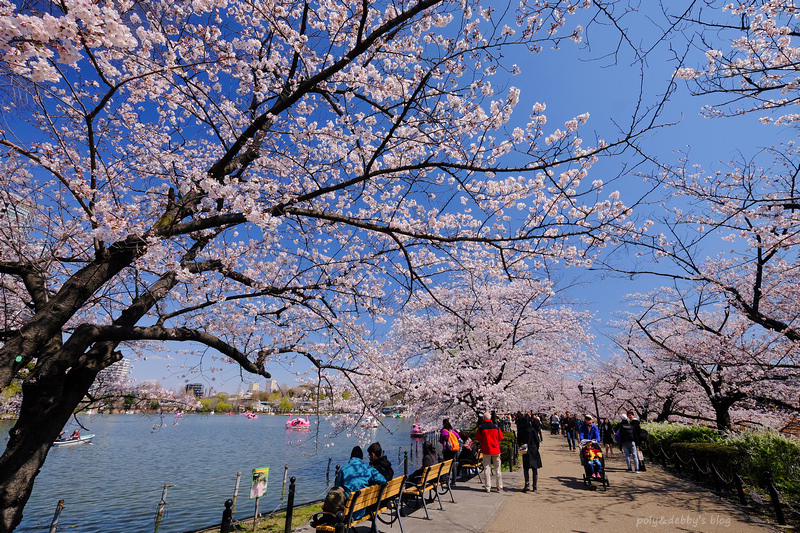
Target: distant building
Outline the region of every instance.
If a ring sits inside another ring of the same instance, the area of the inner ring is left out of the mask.
[[[253,395],[259,392],[259,384],[255,382],[251,382],[248,386],[248,394]]]
[[[110,379],[124,382],[128,382],[128,377],[131,371],[131,363],[130,359],[122,358],[124,359],[119,360],[100,372],[105,375]]]
[[[196,383],[191,384],[187,384],[185,388],[185,392],[194,394],[197,399],[202,399],[204,392],[204,388],[202,384]]]
[[[101,394],[109,392],[114,389],[118,390],[129,382],[129,375],[131,371],[131,360],[123,358],[104,369],[99,372],[90,390],[94,394]]]
[[[267,388],[270,393],[271,393],[275,392],[279,390],[279,388],[277,380],[272,379],[274,380],[268,380],[267,383]]]

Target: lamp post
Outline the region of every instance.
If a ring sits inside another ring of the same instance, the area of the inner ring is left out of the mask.
[[[600,423],[599,410],[598,406],[596,392],[594,386],[592,382],[592,394],[594,401],[596,412],[597,421],[598,425]],[[582,384],[578,384],[578,389],[582,396],[584,394],[583,390],[584,388]]]

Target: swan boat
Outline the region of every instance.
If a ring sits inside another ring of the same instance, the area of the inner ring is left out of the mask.
[[[308,414],[306,414],[305,420],[299,417],[292,419],[290,413],[289,418],[285,425],[287,429],[306,429],[310,428],[310,423],[308,419]]]

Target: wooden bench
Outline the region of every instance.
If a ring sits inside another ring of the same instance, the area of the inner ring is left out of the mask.
[[[475,453],[475,457],[474,461],[459,461],[458,466],[463,476],[464,469],[474,469],[477,473],[479,481],[482,483],[481,472],[483,468],[482,460],[483,454],[479,451]]]
[[[425,510],[425,518],[430,519],[428,512],[428,505],[425,499],[425,491],[429,491],[433,493],[439,503],[439,510],[444,511],[439,489],[441,485],[446,484],[446,488],[445,492],[450,491],[450,499],[454,504],[453,492],[450,488],[450,477],[443,477],[449,474],[453,464],[453,459],[447,459],[449,460],[426,467],[422,470],[422,475],[418,483],[411,481],[406,481],[406,487],[403,491],[403,498],[412,498],[415,500],[422,500],[422,505]]]
[[[454,459],[449,459],[441,463],[441,467],[437,479],[437,485],[436,490],[438,496],[439,488],[441,486],[443,493],[449,493],[451,498],[451,502],[455,503],[451,486],[452,475],[454,475],[453,469]]]
[[[385,486],[372,485],[351,494],[345,505],[344,532],[352,531],[353,527],[367,520],[372,519],[371,531],[378,531],[376,521],[379,515],[387,510],[391,512],[391,517],[387,523],[392,524],[396,519],[400,526],[400,532],[403,533],[403,528],[400,516],[400,509],[401,503],[400,498],[407,476],[399,476],[388,481]],[[354,514],[362,510],[366,513],[358,518],[354,518]]]

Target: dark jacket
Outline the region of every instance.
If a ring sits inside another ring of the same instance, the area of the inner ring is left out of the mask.
[[[422,473],[425,467],[431,466],[439,462],[438,458],[433,449],[431,449],[423,454],[422,462],[422,466],[416,470],[409,476],[409,480],[415,483],[419,483],[421,481]]]
[[[523,424],[518,424],[518,445],[521,446],[527,444],[528,448],[527,454],[528,467],[537,469],[542,467],[542,462],[539,447],[541,440],[541,424],[536,418],[526,419]]]
[[[387,481],[393,479],[393,469],[390,462],[385,455],[379,458],[375,462],[371,462],[370,465],[378,471]]]
[[[622,422],[619,427],[620,435],[620,443],[623,444],[629,442],[638,442],[640,438],[640,434],[639,421],[635,419],[631,420],[627,420]]]

